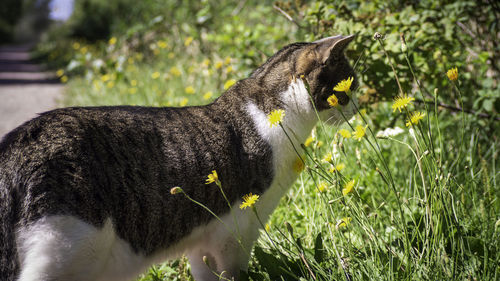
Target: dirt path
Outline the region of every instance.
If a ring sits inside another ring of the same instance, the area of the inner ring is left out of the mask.
[[[63,87],[57,80],[53,73],[44,71],[43,67],[35,63],[30,60],[29,45],[0,46],[0,138],[6,133],[28,120],[34,117],[39,113],[55,108],[57,104],[57,99],[61,97],[62,93]]]

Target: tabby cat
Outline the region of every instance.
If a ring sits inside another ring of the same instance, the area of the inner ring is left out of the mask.
[[[297,149],[307,137],[318,120],[313,103],[323,120],[338,124],[344,120],[340,111],[348,118],[354,114],[355,99],[332,89],[339,81],[356,75],[344,55],[344,50],[354,36],[333,36],[315,42],[290,44],[277,52],[247,78],[240,81],[209,105],[177,108],[163,108],[128,106],[82,107],[63,108],[43,113],[7,134],[0,144],[0,280],[131,280],[154,263],[184,255],[188,257],[195,280],[219,280],[215,273],[222,273],[226,278],[239,280],[240,270],[246,270],[252,245],[258,237],[260,225],[252,211],[239,209],[243,196],[249,193],[261,195],[256,207],[262,220],[266,220],[298,175],[292,168],[297,156],[290,141],[280,126],[270,127],[267,115],[277,108],[286,112],[282,124]],[[214,183],[206,184],[207,177],[213,170],[217,171],[224,195]],[[334,109],[327,102],[327,98],[334,93],[340,104]],[[204,208],[191,200],[197,200],[218,216],[223,224]],[[171,194],[171,188],[179,186],[186,194]]]

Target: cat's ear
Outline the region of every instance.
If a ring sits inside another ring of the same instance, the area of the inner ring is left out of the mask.
[[[312,43],[317,44],[315,49],[319,59],[323,64],[327,62],[330,57],[341,54],[350,42],[354,39],[355,35],[351,35],[347,36],[337,35],[339,36],[334,36],[321,39]]]

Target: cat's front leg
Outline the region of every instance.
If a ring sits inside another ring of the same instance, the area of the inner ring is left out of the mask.
[[[221,220],[215,220],[208,224],[198,234],[193,244],[187,249],[186,254],[190,261],[192,274],[196,281],[229,280],[239,280],[240,271],[246,271],[248,267],[252,246],[257,238],[259,233],[255,218],[251,212],[245,212],[233,207],[233,213],[221,217]]]
[[[190,251],[187,255],[191,265],[191,271],[193,276],[196,281],[232,280],[236,281],[240,280],[239,276],[241,270],[247,270],[251,244],[244,246],[231,235],[225,235],[221,236],[211,235],[210,239],[201,243],[195,248]],[[247,248],[244,251],[243,247]]]

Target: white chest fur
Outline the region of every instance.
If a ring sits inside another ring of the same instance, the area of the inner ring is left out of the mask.
[[[271,187],[262,195],[258,205],[263,215],[269,215],[276,206],[279,200],[284,194],[295,180],[298,174],[292,168],[302,149],[300,145],[308,136],[317,120],[314,110],[311,104],[309,95],[302,80],[296,78],[296,81],[292,82],[286,91],[281,94],[281,99],[285,106],[284,110],[285,114],[281,126],[275,126],[271,127],[267,116],[270,112],[264,112],[251,102],[247,104],[247,112],[252,117],[255,126],[260,136],[271,146],[273,154],[272,164],[273,168],[274,176]]]

